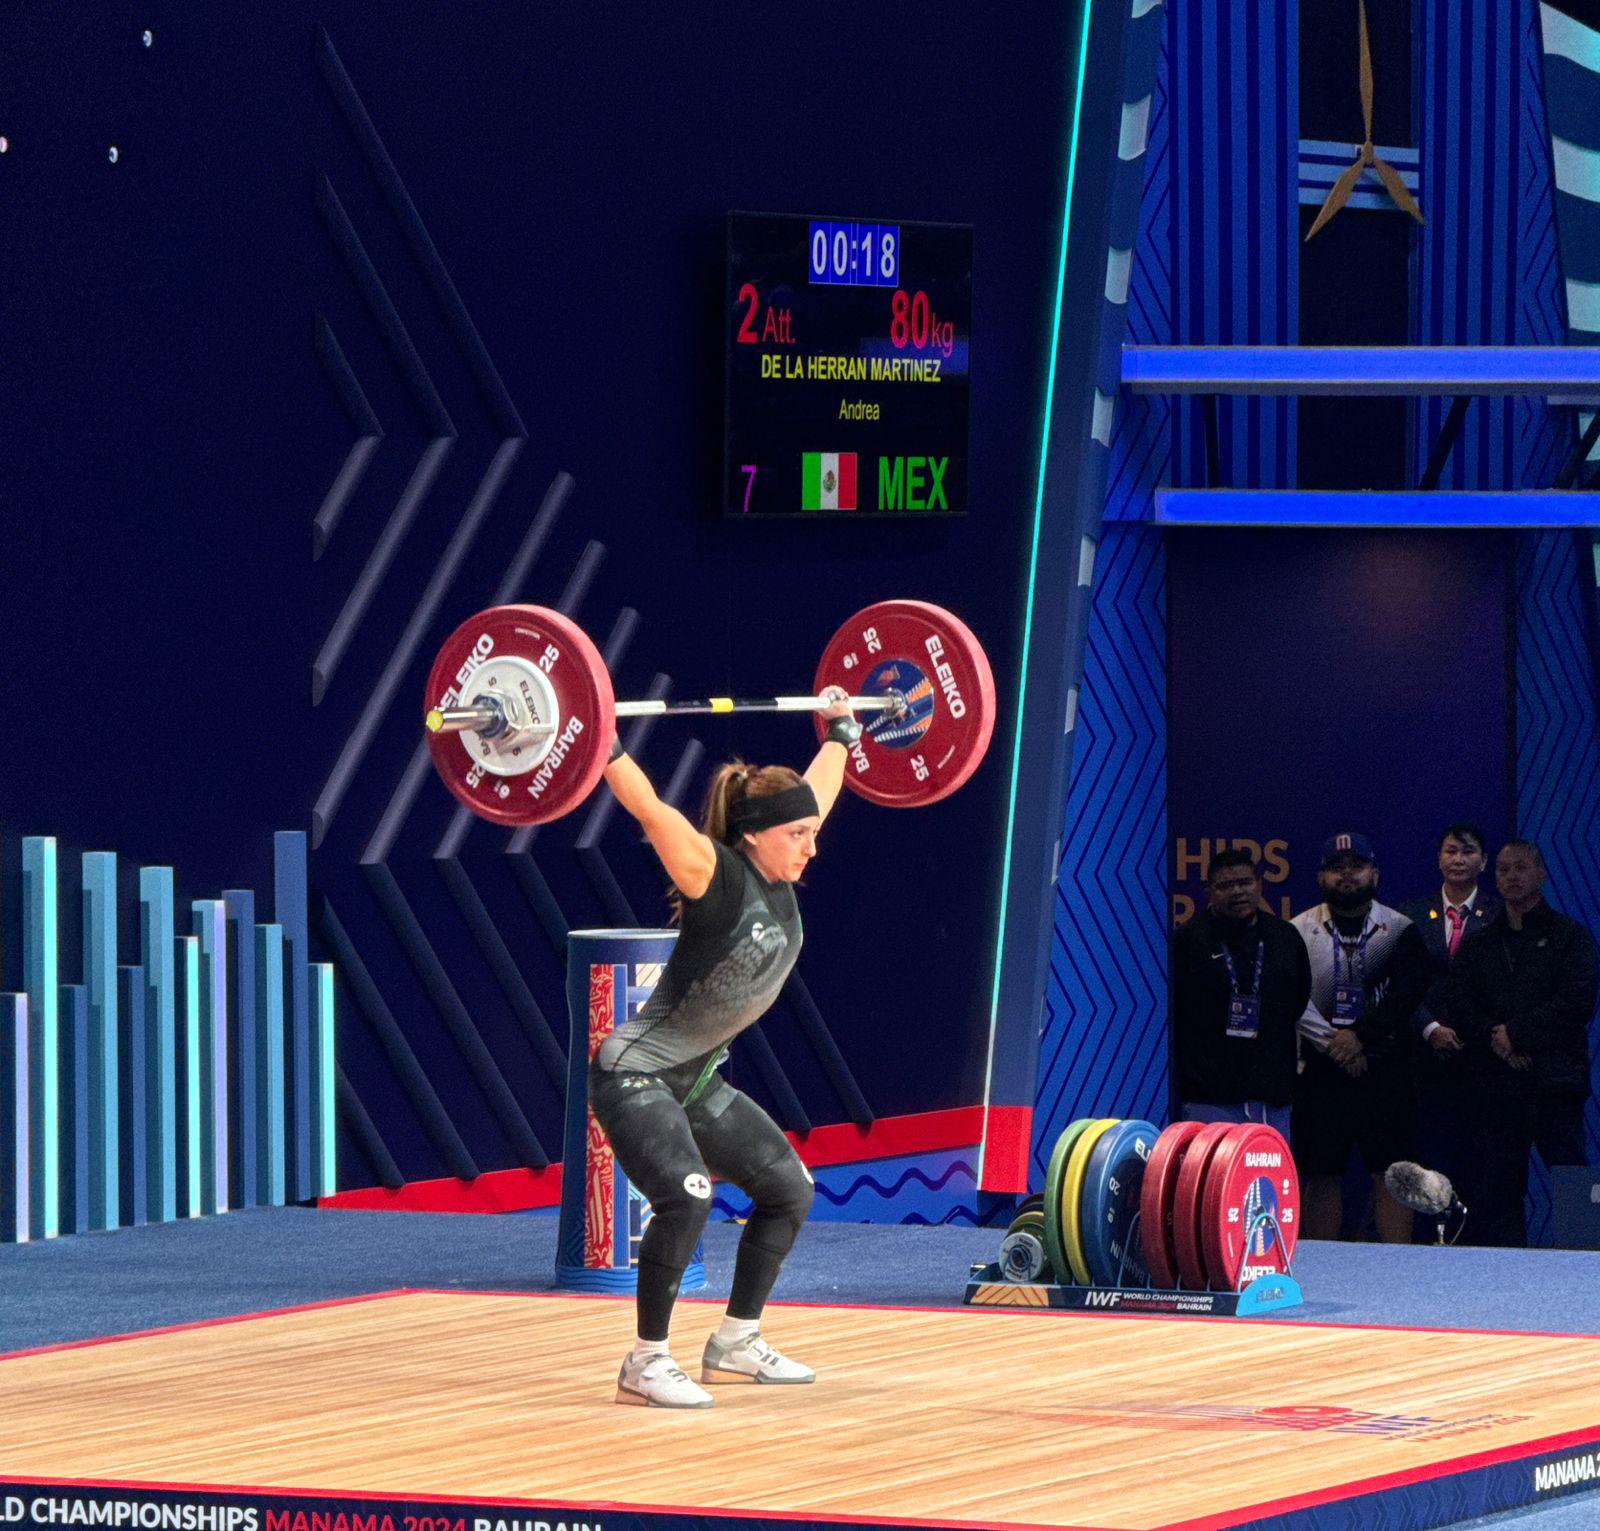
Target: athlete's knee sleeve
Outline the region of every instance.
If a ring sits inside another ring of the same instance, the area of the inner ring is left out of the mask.
[[[652,1187],[641,1186],[650,1201],[653,1216],[641,1243],[640,1258],[680,1270],[686,1268],[692,1258],[711,1210],[712,1192],[711,1180],[703,1164],[694,1163],[684,1167],[674,1166],[652,1179]]]
[[[749,1178],[743,1186],[754,1203],[747,1226],[747,1236],[762,1247],[780,1254],[788,1252],[805,1221],[814,1198],[814,1182],[801,1161],[791,1151]]]

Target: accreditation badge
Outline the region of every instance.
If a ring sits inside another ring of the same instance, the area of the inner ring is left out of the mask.
[[[1352,983],[1335,983],[1333,994],[1333,1013],[1330,1019],[1334,1026],[1352,1026],[1362,1018],[1365,1008],[1365,985]]]
[[[1259,1034],[1261,1011],[1260,995],[1235,995],[1230,997],[1226,1035],[1231,1038],[1254,1040]]]

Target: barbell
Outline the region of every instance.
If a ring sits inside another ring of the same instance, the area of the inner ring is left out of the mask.
[[[841,625],[823,651],[811,694],[747,698],[617,701],[604,660],[583,629],[559,612],[533,605],[502,605],[475,614],[449,635],[427,680],[425,725],[434,765],[452,794],[475,813],[495,823],[518,826],[547,822],[572,811],[593,791],[606,767],[617,719],[628,717],[807,711],[814,713],[819,740],[826,735],[830,687],[849,692],[852,710],[864,716],[861,738],[850,747],[845,783],[868,800],[891,807],[920,807],[942,799],[965,783],[980,764],[993,732],[997,705],[992,671],[981,645],[964,623],[942,607],[915,600],[887,600],[867,607]]]

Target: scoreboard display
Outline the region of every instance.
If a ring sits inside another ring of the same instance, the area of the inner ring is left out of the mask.
[[[972,227],[735,212],[728,219],[724,508],[732,516],[960,514],[967,509]]]

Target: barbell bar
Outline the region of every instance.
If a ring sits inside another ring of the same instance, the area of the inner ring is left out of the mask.
[[[836,697],[797,695],[762,698],[647,699],[615,702],[615,717],[703,715],[757,712],[823,712],[835,704]],[[468,706],[429,710],[424,723],[430,733],[488,732],[492,737],[513,726],[503,703],[490,695],[476,696]],[[903,712],[907,703],[902,693],[892,691],[882,694],[851,696],[845,699],[853,712]],[[554,733],[554,724],[528,725],[526,731],[537,738]]]

